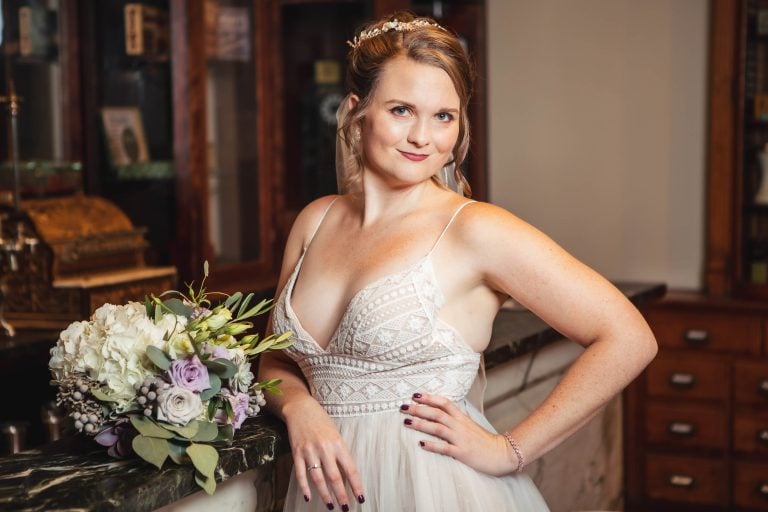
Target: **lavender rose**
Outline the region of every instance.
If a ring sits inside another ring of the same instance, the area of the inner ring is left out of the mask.
[[[176,386],[171,386],[170,388],[162,390],[158,396],[157,401],[157,416],[159,420],[166,421],[173,424],[180,425],[185,425],[190,421],[200,416],[203,411],[203,405],[199,395],[187,389]]]
[[[208,371],[196,355],[191,358],[180,359],[174,360],[168,370],[168,374],[173,384],[182,388],[192,391],[202,391],[211,387]]]

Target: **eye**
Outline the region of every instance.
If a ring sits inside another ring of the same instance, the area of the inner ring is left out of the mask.
[[[404,116],[408,115],[410,111],[408,107],[402,106],[397,106],[390,109],[390,112],[397,116]]]
[[[454,118],[453,114],[446,112],[441,112],[436,115],[437,119],[441,121],[448,122],[452,121]]]

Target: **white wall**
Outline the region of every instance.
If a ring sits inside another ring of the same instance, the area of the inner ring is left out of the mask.
[[[580,259],[613,280],[666,281],[672,288],[699,288],[703,257],[706,87],[708,8],[707,0],[488,0],[490,199],[540,228]]]

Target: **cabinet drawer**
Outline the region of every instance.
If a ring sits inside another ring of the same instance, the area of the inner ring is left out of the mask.
[[[677,502],[700,505],[724,506],[728,500],[728,477],[726,465],[720,460],[692,457],[679,457],[663,455],[649,455],[646,459],[646,495],[651,499]]]
[[[677,405],[650,401],[647,405],[645,431],[646,439],[649,444],[676,448],[681,447],[715,450],[725,450],[727,443],[727,434],[728,420],[723,407],[706,405],[690,404]]]
[[[753,510],[768,511],[768,463],[736,462],[734,466],[733,500],[736,505],[740,508],[746,508]]]
[[[761,413],[757,414],[750,411],[738,411],[734,417],[733,442],[734,450],[740,453],[768,455],[768,413]]]
[[[761,321],[758,317],[746,315],[714,313],[700,313],[650,310],[646,315],[649,323],[660,345],[669,348],[698,348],[715,351],[752,354],[759,354],[761,350]]]
[[[751,405],[761,405],[768,406],[768,363],[764,362],[751,362],[741,361],[734,364],[734,397],[737,403]]]
[[[662,354],[653,361],[647,370],[646,389],[648,396],[656,397],[706,399],[725,401],[728,396],[728,389],[729,375],[727,363],[721,361],[688,355],[678,357],[673,355]]]

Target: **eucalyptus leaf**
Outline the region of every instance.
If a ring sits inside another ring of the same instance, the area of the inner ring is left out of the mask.
[[[214,396],[221,390],[221,378],[215,373],[210,372],[209,375],[210,388],[203,390],[200,394],[200,399],[204,402],[211,399]]]
[[[213,478],[216,467],[218,463],[219,456],[217,450],[210,445],[197,443],[192,443],[187,447],[186,451],[195,467],[200,473],[207,477]]]
[[[187,439],[194,437],[198,433],[199,425],[199,421],[191,421],[186,425],[182,426],[169,424],[163,424],[163,427],[168,430],[174,432]]]
[[[238,309],[237,316],[238,320],[242,315],[244,310],[246,309],[253,298],[254,297],[253,293],[249,293],[245,298],[240,305]]]
[[[210,442],[215,440],[218,435],[218,427],[216,423],[212,422],[202,421],[198,421],[199,428],[197,434],[190,439],[191,441],[196,442]]]
[[[205,366],[212,372],[218,375],[220,378],[225,379],[229,378],[235,374],[237,370],[237,368],[234,363],[226,359],[220,358],[209,360],[204,362]]]
[[[198,486],[202,488],[206,493],[210,495],[214,494],[216,486],[215,478],[211,477],[207,477],[203,475],[196,471],[195,474],[195,480]]]
[[[230,423],[219,428],[219,431],[215,441],[223,441],[231,444],[233,440],[234,436],[234,428]]]
[[[186,449],[189,443],[182,442],[178,442],[174,440],[167,440],[169,455],[172,460],[177,464],[182,465],[191,463],[191,460],[187,454]]]
[[[130,416],[131,423],[142,436],[165,439],[169,439],[173,437],[173,433],[167,430],[150,419],[142,416]]]
[[[169,450],[167,441],[153,437],[149,437],[142,435],[138,435],[133,439],[132,444],[133,450],[143,459],[161,469],[165,460],[169,455]]]
[[[158,348],[151,345],[146,348],[146,354],[153,364],[159,368],[163,370],[168,370],[171,365],[171,360],[163,351]]]

